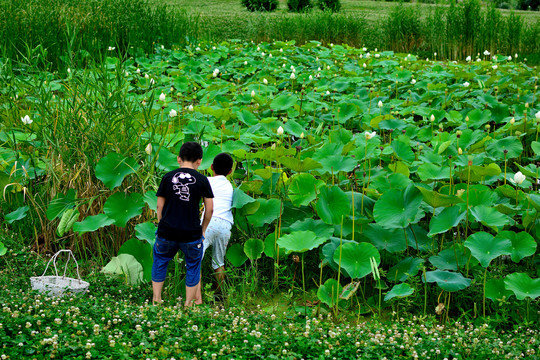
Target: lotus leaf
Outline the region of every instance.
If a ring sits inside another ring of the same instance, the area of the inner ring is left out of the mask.
[[[438,270],[426,272],[426,282],[436,282],[439,287],[444,290],[449,292],[453,292],[465,289],[470,285],[471,279],[464,278],[462,274],[448,271]],[[422,278],[423,282],[425,280]]]
[[[336,264],[341,264],[341,266],[352,279],[359,279],[371,273],[372,271],[370,262],[370,258],[374,257],[378,266],[380,263],[380,255],[377,249],[372,245],[368,243],[357,243],[351,242],[338,246],[334,252],[333,259]]]
[[[524,258],[532,255],[536,253],[537,246],[536,242],[532,236],[526,232],[521,232],[517,233],[512,231],[502,231],[494,238],[499,240],[506,239],[511,240],[511,257],[514,262],[519,262]]]
[[[523,300],[528,297],[534,300],[540,296],[540,278],[534,279],[530,278],[529,274],[523,273],[516,273],[511,274],[506,277],[504,281],[506,289],[507,289],[513,292],[519,300]]]
[[[23,206],[16,209],[16,210],[5,215],[5,218],[6,222],[10,224],[14,222],[22,219],[25,218],[29,209],[29,206]]]
[[[125,227],[128,221],[132,218],[141,214],[144,204],[141,194],[135,193],[126,195],[122,192],[117,192],[109,197],[104,204],[104,213],[110,218],[114,220],[115,225],[121,227]]]
[[[296,206],[306,206],[317,197],[317,191],[320,187],[324,185],[324,181],[315,179],[313,175],[305,173],[301,174],[295,174],[291,179],[290,185],[288,191],[288,195],[292,202]]]
[[[346,193],[337,186],[324,186],[320,188],[320,192],[318,200],[316,204],[316,211],[320,218],[327,224],[340,224],[343,219],[351,213],[351,203]]]
[[[502,227],[511,223],[512,219],[505,215],[500,213],[494,208],[483,205],[479,205],[471,208],[470,212],[476,220],[480,222],[484,225],[490,227],[495,231],[499,231],[499,227]]]
[[[280,248],[284,248],[288,253],[296,252],[302,253],[312,249],[316,248],[321,245],[327,241],[327,239],[319,237],[312,231],[295,231],[291,233],[280,237],[277,242]]]
[[[104,183],[111,190],[121,185],[122,182],[126,176],[137,171],[139,167],[135,159],[127,157],[117,153],[110,153],[98,161],[95,171],[96,177]]]
[[[393,287],[384,297],[384,301],[388,301],[396,297],[401,298],[406,297],[414,293],[414,289],[410,287],[410,285],[406,283],[401,283],[403,284],[398,284]]]
[[[0,244],[0,256],[2,256],[6,254],[7,252],[7,247],[5,247],[5,246],[1,241]]]
[[[404,191],[394,190],[390,190],[384,193],[375,204],[373,214],[376,222],[386,228],[405,228],[411,223],[415,222],[417,216],[420,212],[420,205],[422,201],[422,194],[415,186],[409,185]]]
[[[148,242],[151,246],[153,246],[155,242],[155,235],[157,228],[152,222],[144,222],[146,223],[141,223],[136,225],[135,227],[136,237],[140,240],[144,240]]]
[[[119,250],[117,254],[128,254],[133,256],[141,265],[143,269],[143,280],[149,282],[151,281],[151,277],[153,261],[152,254],[153,249],[151,244],[146,241],[141,241],[133,238],[123,243]]]
[[[421,268],[424,263],[424,260],[420,258],[407,257],[394,266],[390,268],[387,274],[387,279],[394,282],[402,282],[406,280],[411,276],[415,276]]]
[[[459,224],[466,216],[466,212],[462,211],[460,206],[453,206],[445,208],[437,215],[431,218],[429,226],[430,231],[428,236],[433,236],[433,235],[446,232]]]
[[[324,284],[319,287],[317,294],[318,299],[330,307],[337,305],[337,301],[339,296],[343,291],[342,286],[334,279],[328,279]]]
[[[260,227],[264,225],[272,222],[278,218],[281,212],[281,205],[280,200],[276,199],[267,199],[259,198],[255,201],[259,204],[258,210],[254,214],[247,217],[250,224],[256,227]]]
[[[110,262],[103,268],[102,272],[109,274],[120,275],[125,276],[126,282],[132,285],[138,285],[143,279],[143,274],[144,274],[142,265],[137,261],[135,257],[129,254],[124,253],[112,258]]]
[[[403,252],[406,248],[407,240],[405,233],[402,229],[385,229],[380,225],[376,223],[371,223],[365,227],[363,231],[363,235],[379,250],[385,250],[391,253]]]
[[[260,258],[264,250],[264,244],[262,240],[252,238],[247,240],[244,244],[244,252],[251,261],[254,261]]]
[[[77,232],[81,235],[87,232],[92,232],[97,230],[100,228],[113,224],[116,221],[103,214],[98,214],[98,215],[86,217],[82,222],[76,222],[73,226],[73,232]]]
[[[71,208],[75,207],[76,203],[76,193],[74,189],[69,189],[66,195],[62,194],[58,194],[48,205],[46,214],[49,221],[51,221],[61,216],[62,216],[63,212]]]
[[[487,280],[485,288],[485,297],[495,302],[503,299],[504,298],[508,299],[514,293],[511,291],[506,289],[504,279],[491,279]]]
[[[469,248],[472,254],[480,263],[485,268],[487,268],[492,260],[501,255],[510,255],[512,244],[509,239],[500,238],[496,238],[492,235],[484,232],[478,232],[469,236],[467,240],[464,244],[467,248]]]
[[[245,253],[242,244],[236,243],[228,247],[226,254],[226,257],[231,264],[236,267],[240,267],[241,266],[246,262],[248,258]]]

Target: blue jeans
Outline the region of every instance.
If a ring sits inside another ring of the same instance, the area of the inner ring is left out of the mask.
[[[186,286],[193,287],[197,285],[200,281],[201,264],[203,253],[203,237],[195,242],[185,243],[167,240],[156,235],[156,239],[153,250],[152,282],[163,282],[166,277],[167,268],[169,263],[180,249],[184,253],[185,257],[186,271]]]

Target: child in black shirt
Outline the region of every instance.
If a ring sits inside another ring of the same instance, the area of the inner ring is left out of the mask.
[[[203,150],[199,144],[194,142],[186,142],[181,147],[178,158],[180,168],[166,174],[162,179],[157,194],[157,214],[159,222],[153,252],[152,283],[154,304],[162,302],[161,294],[168,264],[178,251],[182,250],[185,256],[186,266],[186,297],[185,306],[190,306],[193,300],[197,304],[202,304],[202,299],[196,294],[200,294],[200,272],[203,249],[203,241],[205,232],[213,212],[213,194],[208,179],[197,171],[202,161]],[[199,218],[199,207],[201,199],[204,201],[205,214],[201,225]]]

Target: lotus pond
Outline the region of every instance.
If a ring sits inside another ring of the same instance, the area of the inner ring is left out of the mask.
[[[405,311],[418,315],[436,314],[440,319],[488,317],[505,327],[511,322],[536,321],[540,291],[537,246],[540,235],[539,153],[540,111],[537,70],[516,54],[474,54],[462,63],[417,58],[411,55],[313,42],[298,46],[293,41],[256,44],[231,41],[217,44],[198,44],[179,49],[156,47],[155,54],[121,57],[111,47],[109,58],[50,74],[31,62],[17,63],[0,59],[0,118],[0,184],[3,188],[2,215],[6,228],[32,249],[41,254],[70,247],[84,260],[94,262],[107,273],[121,275],[126,282],[135,286],[150,279],[156,201],[155,192],[162,173],[176,168],[176,152],[183,141],[194,140],[204,144],[205,154],[200,169],[204,174],[216,153],[229,152],[236,161],[233,175],[235,225],[227,256],[232,289],[241,289],[243,294],[262,290],[294,297],[293,308],[309,313],[308,303],[337,317],[344,309],[358,316]],[[174,265],[174,277],[183,275],[180,258]],[[0,253],[6,253],[7,245],[0,244]]]

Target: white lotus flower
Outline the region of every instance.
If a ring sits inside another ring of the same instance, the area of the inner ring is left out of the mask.
[[[169,116],[172,118],[177,116],[177,112],[173,109],[171,109],[169,113]]]
[[[487,50],[485,50],[483,54],[486,56],[489,56],[490,54],[491,53]]]
[[[539,111],[535,114],[535,118],[538,120],[540,120],[540,111]]]
[[[462,86],[466,88],[470,86],[470,83],[468,82],[464,82],[463,84],[464,85]]]
[[[363,68],[366,68],[367,67],[366,63],[363,63]]]
[[[304,139],[305,136],[303,131],[300,135],[300,139]]]
[[[217,67],[216,70],[215,68],[213,72],[217,74],[221,73],[220,72],[220,71]]]
[[[195,51],[196,49],[196,51],[200,51],[200,47],[196,47]]]
[[[283,135],[284,131],[283,127],[280,126],[277,130],[277,135],[279,136]]]
[[[152,77],[150,80],[150,84],[152,85],[156,82],[155,81]]]
[[[108,49],[108,51],[114,51],[115,49],[115,47],[113,47],[109,46]]]
[[[525,181],[526,177],[527,176],[523,175],[519,170],[517,173],[515,173],[513,180],[516,184],[520,185],[521,184]]]
[[[145,149],[145,152],[149,155],[151,155],[152,151],[152,147],[151,143],[148,143],[148,144]]]
[[[126,78],[127,77],[129,76],[129,72],[126,71],[125,74]]]
[[[252,90],[251,93],[251,97],[255,97],[256,94],[254,90]]]
[[[466,59],[467,62],[470,62],[472,60],[471,57],[472,56],[467,56]]]
[[[512,60],[512,56],[508,56],[507,60],[510,61]]]
[[[328,70],[330,70],[330,66],[328,64],[327,69]]]
[[[411,81],[411,85],[412,83],[413,85],[416,84],[416,79],[412,79]]]
[[[264,57],[265,55],[264,51],[263,53],[262,51],[261,56]]]
[[[492,67],[494,70],[498,68],[498,66],[497,65],[493,65]]]
[[[479,58],[478,57],[476,61],[479,62],[482,60]]]
[[[159,97],[159,99],[162,103],[163,102],[166,100],[166,95],[162,92]]]
[[[192,104],[191,103],[188,107],[188,110],[191,112],[195,111],[194,110],[194,108]]]
[[[375,131],[371,132],[367,131],[365,131],[365,137],[368,141],[369,140],[376,136],[377,135]]]
[[[279,51],[282,53],[283,51],[283,49],[281,47]]]
[[[309,77],[309,80],[313,80],[313,76],[311,74]]]
[[[266,85],[268,84],[268,81],[265,77],[263,80],[263,84]]]
[[[296,77],[294,71],[292,74],[291,72],[290,79],[294,80]]]
[[[248,65],[248,62],[246,61],[244,61],[244,65]]]
[[[515,118],[514,117],[510,120],[510,124],[513,125],[515,122]]]
[[[140,74],[141,71],[140,68],[137,68],[136,71],[137,74]]]
[[[145,79],[149,79],[149,75],[147,74],[144,75]]]
[[[329,94],[330,96],[330,92],[328,89],[326,92],[327,97]]]
[[[361,49],[365,52],[368,50],[366,49],[368,48],[364,47]]]
[[[376,55],[375,53],[375,58],[379,58],[380,56],[381,55],[377,53]]]
[[[216,50],[216,47],[214,46],[211,48],[214,50]]]
[[[25,116],[21,118],[21,121],[26,125],[28,125],[32,123],[34,121],[28,116],[30,115],[25,115]]]
[[[437,52],[434,52],[434,56],[436,57],[437,56]]]
[[[380,108],[384,107],[383,106],[383,102],[380,100],[379,99],[378,106]]]
[[[518,58],[518,54],[516,53],[515,52],[514,58],[518,59],[516,58]]]
[[[462,148],[460,146],[458,149],[458,154],[461,155],[463,154]]]

